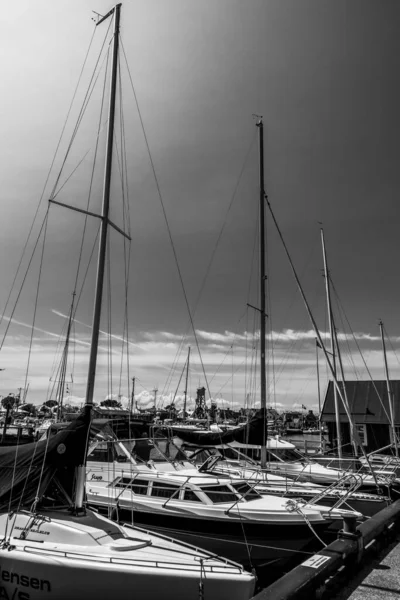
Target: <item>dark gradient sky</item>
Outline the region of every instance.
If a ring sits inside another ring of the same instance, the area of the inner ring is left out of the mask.
[[[122,6],[122,37],[190,303],[193,309],[221,227],[226,225],[195,314],[195,325],[200,331],[223,335],[225,331],[243,333],[252,317],[243,318],[249,297],[255,302],[256,287],[250,277],[257,212],[257,141],[252,112],[264,115],[266,186],[272,204],[322,329],[326,330],[319,221],[324,225],[332,276],[354,331],[378,336],[377,321],[381,317],[393,339],[400,335],[398,312],[400,288],[397,270],[400,221],[397,195],[400,185],[398,138],[400,95],[398,80],[400,48],[398,29],[400,6],[397,1],[361,0],[204,0],[155,0],[146,3],[129,0]],[[97,7],[87,0],[24,0],[8,7],[0,26],[2,97],[0,160],[2,218],[0,222],[0,267],[3,283],[0,300],[4,304],[62,126],[92,31],[91,10],[108,11],[108,1],[99,0]],[[134,364],[146,389],[163,385],[177,348],[164,349],[159,331],[177,335],[185,333],[188,319],[128,78],[123,85],[129,99],[125,107],[131,196],[132,237],[131,321],[133,341],[160,342],[160,348],[148,347],[145,361],[138,355]],[[54,231],[41,300],[40,327],[57,334],[63,322],[50,311],[68,312],[73,274],[61,276],[58,264],[72,264],[79,236],[79,218],[59,211],[52,221]],[[270,322],[274,331],[310,329],[277,235],[268,223]],[[312,347],[298,345],[276,355],[286,373],[276,390],[287,406],[300,399],[314,405],[316,389]],[[213,393],[229,388],[229,398],[240,402],[249,388],[236,373],[234,386],[225,360],[225,371]],[[85,197],[79,174],[61,199],[81,204]],[[377,340],[364,343],[376,376],[382,376]],[[33,283],[28,289],[18,319],[27,323],[34,293]],[[203,349],[211,378],[220,360],[206,344]],[[88,129],[82,128],[81,150],[92,143]],[[7,382],[23,377],[7,365]],[[42,360],[43,373],[34,398],[39,401],[46,369]],[[89,299],[80,320],[90,323]],[[242,169],[243,173],[228,217],[227,211]],[[394,378],[399,365],[394,352],[390,357]],[[294,374],[303,359],[306,364],[298,378]],[[202,381],[198,372],[193,385]],[[33,371],[29,378],[35,388]]]

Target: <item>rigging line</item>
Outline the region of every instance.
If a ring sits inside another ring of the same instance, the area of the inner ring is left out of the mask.
[[[100,110],[97,138],[96,141],[92,167],[86,208],[89,208],[92,191],[93,182],[94,178],[94,174],[98,151],[99,139],[100,133],[102,128],[101,125],[104,103],[105,91],[108,66],[108,62],[107,60],[104,78],[103,88],[103,92]],[[77,289],[79,276],[83,253],[83,246],[87,227],[88,217],[89,216],[85,215],[84,223],[82,232],[80,248],[74,286],[74,292]],[[78,307],[80,296],[79,296],[76,308],[74,312],[75,314]],[[64,183],[62,187],[64,186],[73,173],[70,176]],[[62,189],[61,187],[57,194]],[[52,391],[54,392],[54,385]],[[63,334],[62,331],[60,338]]]
[[[236,330],[231,344],[226,352],[224,357],[214,373],[210,379],[210,384],[215,378],[222,367],[224,363],[227,358],[231,353],[237,336],[239,335],[238,332],[239,325],[246,313],[246,310],[240,318],[236,326]]]
[[[90,265],[91,264],[94,252],[97,246],[97,240],[99,236],[101,224],[99,223],[97,232],[92,248],[89,258],[84,276],[82,282],[80,290],[75,307],[75,309],[73,315],[73,319],[75,319],[79,304],[81,297],[83,293],[84,287],[87,280],[87,277]]]
[[[105,95],[107,75],[109,62],[107,52],[107,58],[103,86],[103,90],[100,108],[99,120],[92,166],[86,209],[88,211],[89,209],[92,192],[96,162],[97,158],[100,134],[102,129],[102,124],[101,126],[103,112]],[[74,292],[77,288],[80,270],[83,253],[83,249],[88,220],[88,215],[85,215],[78,261],[76,276],[74,286]]]
[[[131,395],[130,356],[129,335],[129,297],[129,277],[131,261],[131,254],[132,242],[123,237],[124,258],[125,278],[125,303],[124,334],[126,337],[126,366],[128,382],[128,399]],[[125,180],[125,188],[126,200],[124,204],[126,209],[123,212],[123,226],[131,238],[131,224],[129,200],[129,190],[128,171],[126,145],[125,126],[125,122],[122,98],[122,81],[121,83],[121,126],[123,134],[123,159],[125,164],[124,168]],[[134,394],[133,383],[132,384],[132,394]],[[132,403],[135,401],[133,396]]]
[[[76,355],[76,346],[77,348],[76,339],[76,329],[74,321],[72,321],[73,335],[73,344],[72,363],[71,382],[71,386],[69,387],[69,391],[71,395],[73,392],[73,381],[74,383],[73,374],[75,373]]]
[[[372,385],[384,411],[386,416],[390,422],[389,416],[384,405],[383,400],[380,395],[374,380],[365,360],[361,350],[360,346],[352,329],[346,314],[336,291],[335,284],[331,281],[333,291],[337,299],[339,305],[340,305],[346,320],[348,326],[350,330],[359,353],[363,362],[365,368],[371,381]]]
[[[170,385],[172,385],[172,380],[178,367],[178,362],[183,352],[184,343],[187,339],[187,333],[181,339],[177,350],[171,366],[165,383],[163,389],[162,393],[164,393],[168,390]],[[210,382],[211,384],[211,379]]]
[[[28,359],[24,387],[26,389],[28,378],[32,349],[33,340],[36,318],[40,286],[43,266],[43,262],[45,246],[47,234],[48,217],[49,211],[47,211],[46,216],[46,221],[45,226],[43,232],[43,240],[41,256],[39,270],[37,286],[35,299],[33,319],[32,326],[30,342],[28,354]]]
[[[51,192],[50,197],[53,197],[58,184],[71,148],[76,135],[93,92],[105,60],[107,57],[107,63],[109,50],[108,48],[106,55],[103,59],[103,62],[95,78],[95,75],[108,34],[113,19],[111,19],[106,33],[90,80],[76,121],[75,126],[62,163]],[[92,87],[92,85],[94,78],[95,80]]]
[[[256,138],[256,131],[253,132],[252,138],[244,159],[239,175],[234,188],[228,208],[225,214],[224,220],[212,252],[211,257],[209,262],[194,306],[193,315],[196,313],[196,310],[205,287],[214,259],[225,229],[227,222],[228,215],[232,207],[245,169]],[[177,352],[177,356],[181,354],[183,344],[187,334],[186,333]],[[225,357],[220,366],[208,382],[211,383],[216,376],[226,357]],[[255,243],[252,250],[254,254]],[[175,362],[174,364],[171,370],[175,368]],[[227,355],[229,354],[230,350],[228,350]],[[172,380],[172,373],[171,378]]]
[[[258,132],[254,129],[251,141],[244,160],[237,180],[231,198],[228,208],[225,214],[224,220],[213,249],[199,293],[194,306],[194,315],[198,305],[206,284],[213,262],[227,223],[229,213],[232,207],[244,172]]]
[[[59,188],[51,195],[51,200],[54,200],[59,194],[71,178],[79,168],[89,154],[92,150],[91,146],[82,157],[81,159]],[[98,139],[100,135],[104,129],[108,121],[108,118],[103,124],[101,129],[97,137],[96,144],[95,148],[97,149],[97,145]]]
[[[334,292],[338,307],[338,313],[342,328],[344,339],[343,340],[347,347],[348,353],[348,361],[352,364],[355,374],[356,378],[359,379],[359,374],[357,370],[353,359],[348,337],[345,330],[345,325],[343,320],[343,316],[344,312],[343,306],[340,302],[338,293],[336,289],[334,289]],[[330,273],[328,275],[331,286],[333,287],[333,282]],[[349,328],[351,332],[351,327],[349,327]]]
[[[175,392],[172,400],[170,404],[172,405],[176,402],[175,401],[178,391],[182,378],[187,363],[187,359],[182,370],[180,376]]]
[[[254,272],[254,267],[256,260],[256,249],[258,246],[258,236],[259,232],[258,221],[258,206],[257,209],[254,223],[253,246],[252,255],[250,265],[250,269],[248,285],[247,294],[247,304],[251,301],[251,290]],[[245,372],[246,390],[247,388],[248,375],[247,372],[247,338],[246,340],[246,359]],[[253,308],[252,312],[253,322],[252,349],[254,349],[254,322],[255,312]],[[246,314],[247,318],[246,335],[247,336],[248,325],[249,307],[247,306],[247,310]],[[251,374],[253,371],[253,365],[250,368],[250,382],[251,380]],[[251,382],[249,386],[251,390]],[[251,355],[254,353],[252,351]]]
[[[127,172],[126,143],[123,106],[122,97],[123,99],[121,72],[121,65],[119,61],[118,65],[119,81],[119,98],[121,145],[121,166],[120,170],[121,176],[122,203],[123,207],[122,213],[123,231],[127,230],[130,235],[129,197]],[[128,398],[130,398],[130,378],[129,355],[129,324],[128,301],[131,242],[127,243],[127,240],[124,235],[123,240],[124,270],[124,320],[121,358],[120,375],[119,388],[121,392],[124,351],[126,345],[127,372],[128,382]],[[119,166],[119,158],[117,153]]]
[[[122,213],[124,228],[128,223],[128,233],[130,233],[129,204],[128,181],[127,172],[128,174],[127,161],[125,128],[123,104],[122,78],[121,75],[121,64],[119,60],[118,66],[119,82],[119,101],[120,123],[120,128],[121,160],[122,173],[121,178],[122,200],[123,209]]]
[[[211,399],[211,394],[203,361],[200,349],[200,345],[198,339],[192,316],[180,266],[178,260],[178,258],[170,227],[158,179],[156,173],[155,167],[143,121],[131,75],[127,61],[126,62],[129,76],[141,125],[153,173],[163,214],[167,229],[172,249],[179,278],[186,306],[189,316],[201,365],[209,396]],[[124,56],[126,60],[125,50],[121,41]]]
[[[58,357],[61,351],[62,343],[62,339],[64,336],[64,331],[66,336],[67,328],[67,322],[68,324],[67,318],[64,322],[57,344],[56,349],[54,353],[54,357],[51,369],[50,371],[51,375],[49,381],[48,394],[49,392],[50,384],[53,378],[56,378],[56,372],[59,368],[59,361]]]
[[[348,337],[345,331],[345,326],[342,312],[339,310],[338,312],[341,325],[344,336],[344,341],[347,347],[347,358],[349,362],[352,366],[353,367],[356,378],[358,381],[360,378],[360,374],[357,369],[355,363],[353,359],[349,341]],[[331,284],[332,282],[331,275],[330,278]]]
[[[272,307],[271,288],[270,281],[271,277],[270,275],[269,252],[268,245],[269,237],[270,236],[266,235],[266,273],[268,281],[267,290],[267,304],[268,322],[268,326],[270,334],[270,344],[269,344],[272,375],[267,383],[268,392],[270,395],[272,387],[272,393],[274,405],[276,406],[276,383],[275,374],[276,376],[275,367],[275,357],[274,348],[275,350],[273,333]]]
[[[200,288],[198,295],[194,304],[193,315],[195,315],[196,311],[204,290],[212,266],[215,258],[216,253],[223,235],[227,222],[229,213],[232,207],[244,172],[256,138],[257,134],[255,129],[249,146],[247,151],[236,183],[220,230],[215,244],[203,279]],[[181,353],[181,347],[178,347],[177,355]],[[210,381],[211,384],[213,376]],[[183,339],[182,346],[184,341]]]
[[[34,442],[34,447],[33,451],[31,455],[31,458],[28,469],[28,472],[25,478],[24,485],[22,492],[21,492],[18,506],[17,511],[18,512],[21,508],[22,501],[25,493],[27,483],[28,483],[33,463],[35,457],[38,444],[39,440],[36,440],[36,442]],[[12,486],[13,484],[15,482],[12,482]]]
[[[111,295],[111,247],[110,239],[108,239],[107,248],[107,303],[108,325],[108,346],[109,350],[108,355],[108,382],[109,394],[112,399],[113,382],[112,371],[112,339],[111,332],[112,334]]]
[[[279,365],[275,367],[275,371],[278,370],[276,377],[275,383],[277,383],[282,375],[287,364],[296,348],[296,346],[300,338],[300,333],[291,342],[289,347],[285,354],[282,358]],[[302,279],[307,269],[310,264],[316,248],[317,241],[311,249],[300,275],[300,279]],[[290,310],[291,310],[295,301],[297,294],[295,289],[283,320],[286,320]],[[277,333],[277,338],[274,340],[277,344],[282,339],[283,333]],[[272,334],[272,327],[271,329],[271,336]],[[307,319],[304,317],[304,321]],[[315,292],[315,296],[317,295]]]
[[[55,151],[47,175],[37,207],[34,216],[20,259],[12,285],[0,318],[0,327],[9,303],[12,291],[14,287],[29,241],[39,210],[54,164],[61,142],[77,92],[92,44],[96,30],[96,25],[94,29],[78,79],[69,107]]]
[[[231,381],[233,377],[239,370],[243,365],[245,363],[245,359],[244,358],[240,364],[238,364],[238,365],[231,375],[219,389],[217,392],[217,395],[224,389],[226,385],[228,385]]]
[[[8,322],[7,326],[0,344],[0,350],[3,348],[4,342],[8,333],[9,328],[13,319],[14,314],[24,285],[32,262],[34,255],[42,233],[43,228],[47,220],[48,212],[47,208],[46,214],[44,218],[36,241],[33,250],[22,282]]]

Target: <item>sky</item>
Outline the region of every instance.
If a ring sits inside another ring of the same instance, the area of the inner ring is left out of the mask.
[[[398,140],[400,93],[398,82],[400,43],[397,33],[400,6],[395,0],[217,0],[153,0],[147,3],[131,0],[122,3],[121,37],[129,68],[121,66],[129,199],[131,250],[128,302],[129,358],[122,340],[124,334],[123,245],[117,233],[112,232],[110,300],[105,295],[95,400],[119,396],[125,403],[130,394],[129,380],[136,376],[135,396],[143,409],[154,403],[154,388],[159,406],[182,401],[186,355],[190,345],[189,396],[193,399],[199,385],[222,406],[259,405],[258,313],[246,305],[258,306],[257,267],[258,155],[255,114],[263,115],[265,130],[265,188],[324,339],[329,343],[319,227],[323,224],[331,276],[342,308],[335,310],[347,379],[385,378],[378,322],[384,320],[391,378],[399,378],[400,329],[398,315],[399,279],[395,268],[398,251],[399,212],[397,194],[400,183]],[[39,404],[53,395],[62,337],[71,302],[83,224],[82,215],[53,205],[49,216],[33,337],[31,333],[40,261],[38,249],[14,311],[14,304],[47,203],[42,202],[15,287],[13,282],[94,28],[93,9],[104,15],[112,6],[106,1],[72,0],[24,0],[10,4],[0,17],[0,76],[2,80],[0,135],[0,187],[2,215],[0,221],[1,325],[0,374],[0,393],[4,395],[29,386],[27,400]],[[267,355],[268,403],[279,408],[318,407],[315,337],[276,232],[267,214],[268,315]],[[102,87],[100,76],[61,179],[65,179],[90,149],[80,166],[56,199],[84,209],[86,204]],[[84,401],[95,273],[92,262],[74,323],[68,372],[68,400],[79,404]],[[103,119],[91,209],[99,213],[106,128]],[[62,159],[81,98],[79,91],[44,197],[46,201]],[[112,219],[123,228],[120,187],[114,161]],[[97,219],[90,219],[83,261],[85,265],[97,235]],[[186,294],[185,301],[159,197],[158,183]],[[157,179],[156,184],[128,74],[132,79]],[[325,392],[328,374],[321,352],[319,358],[321,397]],[[92,49],[99,49],[109,23],[99,26]],[[191,311],[197,342],[189,321],[187,303]]]

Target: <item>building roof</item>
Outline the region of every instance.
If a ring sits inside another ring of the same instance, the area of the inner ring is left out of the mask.
[[[386,380],[366,381],[346,381],[345,386],[351,413],[356,423],[372,423],[389,424],[390,415]],[[334,391],[333,382],[329,381],[321,416],[322,420],[328,422],[335,421],[334,396]],[[395,423],[400,425],[400,408],[399,404],[400,396],[400,380],[391,380],[390,383],[393,394],[394,406],[394,419]],[[340,422],[349,422],[340,397],[338,397],[340,418]],[[343,389],[343,383],[339,382],[341,389]]]

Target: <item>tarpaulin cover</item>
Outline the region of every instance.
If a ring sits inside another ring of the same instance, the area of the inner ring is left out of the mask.
[[[202,446],[212,446],[230,443],[234,441],[246,444],[257,445],[263,445],[265,442],[265,433],[266,429],[265,420],[260,416],[253,419],[246,424],[240,427],[222,432],[204,431],[199,430],[195,431],[187,429],[168,427],[168,431],[170,431],[185,442]]]
[[[74,470],[76,466],[84,464],[90,419],[90,408],[86,407],[81,415],[64,429],[44,440],[19,446],[0,447],[0,511],[16,510],[16,508],[29,507],[36,497],[41,498],[50,482],[55,475],[60,476],[67,489],[72,490],[73,484]]]

